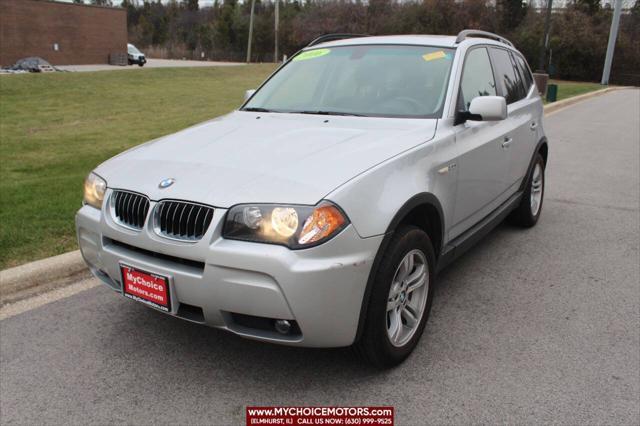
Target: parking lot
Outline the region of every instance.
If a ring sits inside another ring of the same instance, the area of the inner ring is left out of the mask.
[[[97,424],[122,423],[243,424],[245,405],[394,405],[398,424],[538,423],[639,425],[640,421],[640,128],[640,90],[617,90],[556,112],[545,119],[551,148],[543,213],[538,226],[525,231],[504,224],[440,275],[430,321],[415,353],[400,367],[382,372],[363,366],[347,349],[311,350],[262,344],[163,315],[119,296],[92,280],[75,285],[81,291],[45,304],[46,297],[2,308],[0,360],[0,421],[4,424],[68,423]]]
[[[137,65],[125,66],[120,66],[104,64],[86,65],[65,65],[55,66],[59,69],[64,71],[79,72],[105,71],[122,70],[132,70],[150,68],[173,68],[196,67],[238,66],[246,65],[244,63],[234,62],[206,61],[185,60],[165,59],[155,59],[149,58],[143,68]]]

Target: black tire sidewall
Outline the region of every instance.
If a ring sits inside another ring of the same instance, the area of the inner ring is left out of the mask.
[[[545,172],[545,166],[543,157],[538,153],[536,157],[528,179],[526,190],[523,197],[523,208],[527,207],[525,211],[528,214],[526,218],[529,226],[532,226],[536,224],[542,212],[543,204],[544,200],[546,179]],[[540,204],[536,215],[532,215],[530,203],[533,181],[536,165],[540,165],[542,172],[542,188]]]
[[[377,270],[370,301],[369,309],[367,313],[367,338],[375,348],[368,348],[370,353],[369,358],[373,359],[374,363],[383,366],[393,366],[403,361],[414,349],[422,335],[427,322],[432,302],[436,263],[435,255],[431,241],[424,231],[416,227],[411,226],[401,228],[397,230],[384,255]],[[405,255],[414,249],[418,249],[423,252],[427,260],[429,272],[428,280],[429,288],[425,308],[417,330],[412,337],[404,346],[398,347],[392,345],[388,338],[386,320],[387,316],[387,301],[391,284],[398,266]]]

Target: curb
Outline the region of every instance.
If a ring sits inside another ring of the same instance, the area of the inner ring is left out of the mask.
[[[0,271],[0,306],[17,301],[44,291],[70,284],[77,279],[91,276],[79,250],[74,251]],[[621,86],[619,87],[610,87],[555,102],[544,106],[544,111],[546,115],[587,99],[615,90],[630,88]]]
[[[545,115],[552,113],[569,106],[584,100],[604,94],[608,92],[617,90],[626,89],[630,89],[630,87],[622,86],[617,86],[615,87],[609,87],[572,97],[548,104],[544,106],[544,111]]]
[[[79,250],[74,251],[0,271],[0,305],[16,301],[22,298],[26,297],[43,290],[48,290],[65,284],[69,278],[90,274]]]

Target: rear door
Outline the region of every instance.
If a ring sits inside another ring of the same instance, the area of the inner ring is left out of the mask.
[[[503,147],[509,154],[510,158],[508,171],[506,177],[507,190],[509,195],[516,192],[524,175],[531,156],[533,139],[536,122],[534,112],[534,105],[535,99],[530,95],[532,91],[527,91],[521,75],[517,67],[515,59],[510,51],[504,48],[491,46],[489,49],[496,74],[496,78],[500,94],[505,97],[507,102],[509,130],[505,137]]]
[[[512,156],[511,175],[516,181],[524,179],[532,157],[539,140],[543,136],[542,129],[543,105],[534,82],[530,69],[522,55],[517,52],[510,52],[515,61],[516,67],[520,73],[525,90],[526,95],[523,102],[531,115],[529,125],[528,143],[515,147]]]
[[[456,138],[456,150],[460,153],[457,159],[458,166],[456,198],[452,226],[449,237],[454,238],[481,220],[505,200],[510,159],[510,151],[502,147],[506,134],[509,130],[508,120],[500,121],[466,121],[455,126]],[[500,95],[493,72],[487,46],[478,46],[470,49],[465,56],[460,84],[457,111],[467,111],[471,102],[475,97]]]

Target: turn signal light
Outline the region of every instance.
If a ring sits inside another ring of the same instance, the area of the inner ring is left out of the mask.
[[[333,205],[324,205],[315,209],[305,222],[299,238],[299,244],[303,245],[313,243],[321,240],[331,235],[345,224],[345,219],[341,212]]]

